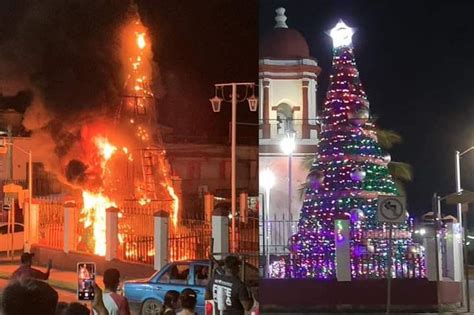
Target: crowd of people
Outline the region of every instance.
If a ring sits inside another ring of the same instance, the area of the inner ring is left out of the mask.
[[[47,315],[89,315],[90,311],[88,307],[78,302],[68,303],[62,302],[58,302],[58,293],[46,282],[32,278],[24,278],[14,280],[6,287],[2,294],[1,311],[1,315],[22,315],[26,314]],[[168,291],[165,297],[164,304],[161,311],[162,315],[196,315],[195,310],[197,299],[195,291],[187,287],[180,293],[176,291]],[[113,300],[115,295],[109,294],[114,292],[107,292],[111,288],[107,288],[103,291],[95,284],[95,298],[92,304],[95,315],[130,315],[130,310],[125,297],[119,295],[121,299],[123,307],[116,307],[117,304],[107,302],[107,294]]]
[[[34,255],[29,253],[23,253],[20,259],[21,263],[20,267],[13,272],[9,283],[2,294],[0,312],[1,315],[22,315],[26,314],[49,315],[90,315],[91,312],[87,306],[78,302],[68,303],[58,301],[58,293],[47,283],[43,280],[48,280],[52,264],[51,259],[48,263],[47,271],[43,272],[32,267],[32,259]],[[93,285],[95,294],[92,303],[94,314],[99,315],[130,315],[130,310],[126,298],[116,292],[120,282],[120,272],[116,269],[105,269],[103,280],[105,287],[103,291],[95,282]]]
[[[21,257],[21,265],[13,274],[10,282],[2,293],[0,309],[0,315],[22,315],[26,314],[47,315],[91,315],[89,308],[79,302],[67,303],[58,301],[58,293],[47,283],[43,281],[49,278],[52,261],[48,263],[47,273],[31,267],[33,254],[25,253]],[[238,278],[239,266],[238,258],[229,255],[225,260],[223,273],[214,275],[210,280],[206,290],[206,299],[218,301],[217,293],[221,287],[225,294],[225,302],[223,314],[232,315],[243,315],[245,310],[252,308],[253,300],[242,281]],[[127,298],[117,293],[120,281],[120,272],[114,268],[105,270],[103,275],[104,291],[94,282],[94,299],[91,304],[95,315],[130,315],[130,310]],[[165,315],[196,315],[197,296],[195,290],[187,288],[180,292],[172,290],[166,292],[160,314]]]

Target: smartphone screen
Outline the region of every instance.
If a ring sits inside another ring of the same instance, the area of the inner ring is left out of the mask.
[[[93,285],[95,281],[96,269],[95,263],[89,263],[86,262],[82,263],[77,263],[78,288],[77,293],[79,300],[94,300],[94,290]]]

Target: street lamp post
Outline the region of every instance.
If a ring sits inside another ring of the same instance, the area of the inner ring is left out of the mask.
[[[291,224],[292,208],[291,210],[292,204],[292,155],[294,151],[295,147],[295,137],[296,135],[294,131],[290,130],[286,132],[286,136],[281,140],[280,146],[284,154],[288,155],[288,236],[290,236],[291,231]]]
[[[221,84],[215,84],[215,96],[210,101],[214,112],[220,112],[222,101],[231,102],[232,106],[231,125],[231,198],[232,226],[231,249],[232,253],[236,251],[236,230],[235,226],[236,214],[236,129],[237,103],[246,100],[248,101],[250,111],[255,112],[257,109],[257,99],[254,94],[255,83],[225,83]],[[245,87],[245,96],[239,100],[237,93],[237,87]],[[224,91],[225,87],[231,87],[231,99],[226,99]],[[222,97],[217,96],[219,91],[221,93]],[[251,96],[249,96],[249,91],[253,92]]]
[[[262,214],[262,222],[267,222],[268,227],[270,227],[269,218],[270,220],[270,192],[275,184],[275,177],[273,173],[270,169],[265,169],[260,173],[259,177],[259,181],[260,185],[264,188],[265,192],[265,199],[266,208]],[[265,241],[267,237],[267,226],[263,225],[263,229],[262,231],[264,242],[263,254],[265,258],[265,276],[269,275],[268,274],[269,268],[269,254],[266,250],[265,245]],[[271,244],[266,244],[269,245]]]

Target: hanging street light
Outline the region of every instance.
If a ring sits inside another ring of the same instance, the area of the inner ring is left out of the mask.
[[[231,251],[235,252],[237,248],[236,239],[236,159],[236,146],[237,104],[246,100],[248,101],[250,111],[256,111],[258,101],[254,94],[255,83],[225,83],[221,84],[215,84],[215,96],[209,100],[212,106],[213,112],[220,112],[222,102],[230,102],[232,106],[231,125],[231,213],[232,217],[231,242]],[[237,91],[237,87],[245,88],[245,95],[243,98],[239,98]],[[231,99],[225,99],[225,88],[231,87]],[[248,97],[249,93],[251,90],[252,95]],[[217,96],[219,92],[222,97]]]

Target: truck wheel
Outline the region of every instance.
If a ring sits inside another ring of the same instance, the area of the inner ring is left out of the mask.
[[[162,307],[162,303],[156,300],[151,299],[146,301],[145,301],[141,309],[140,315],[159,315]]]

